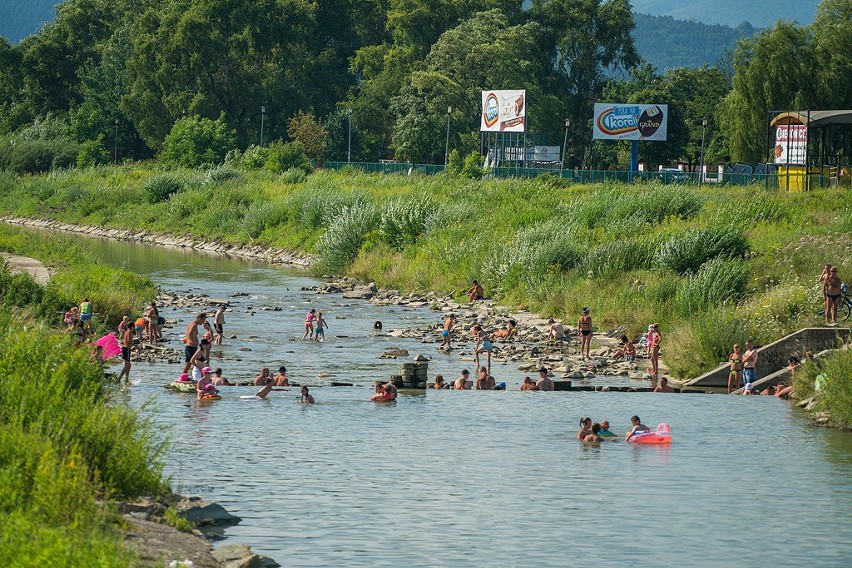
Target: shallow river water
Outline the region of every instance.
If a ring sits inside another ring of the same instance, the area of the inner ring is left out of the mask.
[[[262,366],[287,366],[291,380],[312,385],[317,405],[297,404],[298,389],[272,393],[268,400],[240,400],[251,388],[223,388],[223,400],[205,404],[161,388],[180,372],[176,365],[135,363],[127,399],[134,405],[144,404],[163,434],[174,440],[166,465],[176,491],[215,500],[244,520],[226,530],[224,542],[241,542],[287,566],[761,566],[786,565],[849,566],[852,561],[852,434],[812,427],[803,414],[777,398],[609,392],[523,393],[516,391],[523,374],[513,366],[495,366],[494,374],[511,385],[506,392],[432,391],[384,405],[369,402],[371,381],[395,373],[401,362],[376,358],[388,347],[401,347],[435,357],[429,370],[454,380],[466,364],[455,355],[439,355],[434,344],[369,335],[374,321],[382,320],[385,330],[437,322],[435,313],[377,306],[299,290],[318,282],[297,272],[194,253],[93,240],[97,253],[105,260],[151,276],[162,288],[206,293],[217,299],[244,292],[227,316],[225,345],[214,349],[213,366],[223,367],[226,378],[247,380]],[[615,431],[625,432],[634,413],[647,424],[670,423],[674,440],[670,447],[636,447],[619,441],[588,449],[573,439],[581,416],[610,420]],[[328,342],[301,342],[303,316],[311,306],[323,310],[330,324]],[[176,349],[192,309],[164,311],[181,322],[166,337]],[[329,381],[356,382],[354,387],[329,387]],[[280,306],[282,311],[261,311],[262,306]]]

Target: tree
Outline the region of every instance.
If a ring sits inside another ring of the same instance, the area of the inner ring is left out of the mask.
[[[733,89],[726,98],[718,115],[723,132],[729,142],[730,155],[733,160],[754,163],[767,160],[765,152],[770,109],[776,111],[821,108],[820,75],[818,62],[815,57],[809,30],[790,23],[779,21],[772,29],[766,30],[749,40],[743,40],[734,54],[734,66]]]
[[[197,116],[189,116],[176,121],[164,142],[160,158],[167,165],[193,168],[205,164],[220,164],[229,150],[233,148],[235,140],[235,133],[228,129],[223,114],[215,121]]]
[[[393,101],[391,109],[395,117],[393,145],[399,158],[419,162],[443,162],[447,116],[447,109],[452,106],[453,147],[457,146],[462,134],[478,130],[482,90],[528,86],[537,98],[536,105],[543,105],[546,97],[536,89],[536,73],[535,48],[539,27],[534,23],[510,26],[507,18],[500,10],[494,9],[475,14],[469,19],[442,34],[429,53],[423,65],[412,73],[408,83]],[[464,148],[468,151],[479,148]]]
[[[634,68],[639,61],[631,34],[634,25],[629,0],[532,0],[531,18],[541,25],[543,32],[539,44],[548,64],[539,76],[539,81],[546,92],[557,94],[566,93],[562,98],[564,105],[557,117],[570,117],[579,137],[591,141],[591,118],[594,103],[599,97],[609,77]]]
[[[300,143],[304,152],[314,163],[318,168],[323,161],[328,143],[328,134],[321,120],[317,120],[313,115],[300,110],[296,115],[288,120],[288,136],[292,139]]]

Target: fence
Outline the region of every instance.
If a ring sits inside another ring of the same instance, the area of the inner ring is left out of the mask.
[[[699,184],[699,172],[688,173],[673,170],[636,172],[609,170],[589,170],[565,169],[560,173],[559,169],[548,168],[500,167],[485,170],[486,177],[503,178],[533,178],[543,174],[562,178],[572,182],[585,184],[612,181],[631,183],[656,181],[666,184]],[[742,173],[726,172],[719,174],[704,174],[700,183],[708,185],[762,185],[770,189],[788,189],[792,191],[801,191],[803,183],[804,175],[776,173]],[[348,168],[370,173],[399,174],[409,175],[415,173],[433,175],[444,171],[444,165],[406,163],[402,162],[324,162],[324,169],[337,170]],[[825,187],[837,184],[827,174],[809,174],[810,188]]]

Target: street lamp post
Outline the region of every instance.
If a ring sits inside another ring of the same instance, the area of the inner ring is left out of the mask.
[[[699,174],[698,179],[698,188],[700,189],[702,181],[703,174],[704,158],[705,136],[706,129],[707,125],[707,119],[703,117],[702,124],[702,138],[700,154]]]
[[[264,132],[265,110],[265,106],[261,106],[261,119],[260,140],[260,146],[263,146]]]
[[[348,136],[347,159],[347,163],[351,163],[351,150],[352,130],[351,128],[352,108],[347,109],[348,121]]]
[[[571,123],[570,119],[566,118],[564,122],[565,126],[565,133],[563,142],[562,153],[560,164],[560,178],[562,177],[564,168],[564,160],[566,152],[567,144],[568,129],[569,129]]]
[[[447,113],[447,129],[446,133],[445,154],[445,160],[444,165],[446,169],[448,162],[448,152],[450,129],[450,124],[452,108],[451,106],[448,106]]]
[[[117,164],[118,162],[118,132],[119,120],[117,117],[115,120],[115,125],[114,148],[114,163]]]

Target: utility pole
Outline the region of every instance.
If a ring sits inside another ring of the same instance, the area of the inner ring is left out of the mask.
[[[351,152],[352,130],[352,109],[348,107],[347,111],[348,119],[348,137],[347,160],[347,164],[351,163]]]
[[[708,123],[707,118],[702,118],[702,137],[700,155],[700,159],[698,181],[698,189],[702,188],[701,187],[703,174],[704,160],[705,136],[706,128]]]
[[[114,148],[114,163],[117,164],[118,162],[118,132],[119,120],[117,117],[115,120],[115,125]]]
[[[264,129],[265,109],[265,105],[261,107],[261,119],[260,140],[260,146],[263,146],[264,134]]]
[[[445,160],[444,165],[446,170],[448,163],[448,150],[450,130],[450,124],[452,108],[451,106],[448,106],[447,111],[447,129],[446,133],[445,154]]]
[[[560,163],[560,178],[562,177],[564,168],[564,161],[566,153],[567,146],[567,142],[568,130],[570,126],[571,122],[569,118],[566,118],[564,122],[565,128],[565,133],[562,150],[562,155]]]

